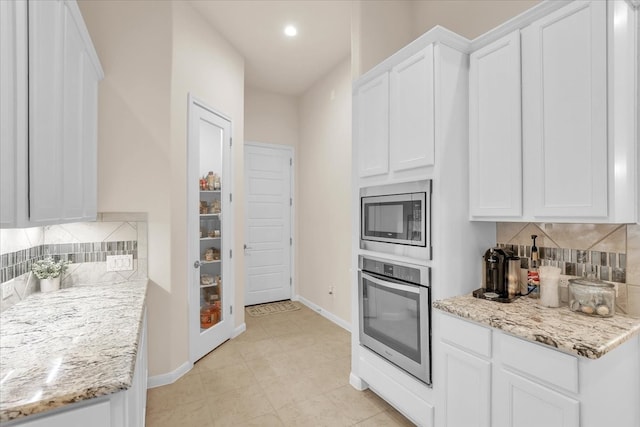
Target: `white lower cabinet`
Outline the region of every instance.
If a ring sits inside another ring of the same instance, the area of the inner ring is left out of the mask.
[[[437,389],[436,426],[458,427],[479,426],[504,427],[598,427],[609,425],[619,427],[640,427],[640,350],[640,339],[632,339],[598,359],[590,359],[565,353],[550,347],[512,336],[501,331],[434,310],[435,323],[439,325],[435,371],[438,383],[434,381],[434,389]]]
[[[442,346],[444,366],[442,368],[444,372],[444,405],[443,410],[446,426],[491,427],[491,362],[478,357],[449,345],[443,343]]]
[[[577,400],[552,390],[528,379],[502,368],[496,370],[494,378],[495,387],[494,404],[494,421],[493,426],[498,427],[502,426],[519,427],[580,427],[579,409],[580,404]]]

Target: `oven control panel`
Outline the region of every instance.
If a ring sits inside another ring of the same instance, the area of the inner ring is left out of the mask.
[[[360,259],[360,269],[372,273],[393,278],[414,284],[428,286],[428,267],[403,265],[370,258],[361,256]]]

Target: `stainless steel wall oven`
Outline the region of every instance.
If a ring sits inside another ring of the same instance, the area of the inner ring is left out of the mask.
[[[360,344],[368,348],[427,384],[431,385],[430,274],[429,267],[403,263],[364,256],[360,256],[358,277],[359,295],[359,334]]]
[[[374,251],[406,256],[423,260],[431,259],[430,221],[431,203],[431,180],[362,188],[360,192],[361,203],[360,210],[360,248]]]

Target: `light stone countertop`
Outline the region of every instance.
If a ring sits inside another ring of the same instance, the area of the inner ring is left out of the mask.
[[[137,352],[139,335],[143,320],[147,283],[146,279],[117,283],[82,285],[47,293],[35,293],[0,314],[0,423],[39,413],[80,401],[106,395],[130,388],[132,382]]]
[[[548,345],[562,351],[591,359],[597,359],[636,335],[640,333],[640,319],[618,314],[608,318],[593,317],[577,313],[571,312],[568,307],[550,308],[542,307],[534,299],[522,297],[511,303],[500,303],[476,298],[470,294],[433,302],[433,308],[485,325],[501,330],[519,338]]]

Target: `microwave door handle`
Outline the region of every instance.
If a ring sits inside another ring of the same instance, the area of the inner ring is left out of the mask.
[[[375,277],[363,272],[362,274],[362,278],[372,282],[373,283],[383,287],[394,289],[411,293],[418,294],[420,293],[419,286],[413,286],[405,285],[385,280],[381,280]]]

